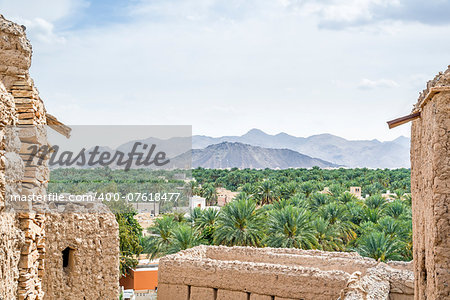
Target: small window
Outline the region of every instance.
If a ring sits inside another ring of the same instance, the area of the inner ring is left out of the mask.
[[[62,251],[63,268],[66,270],[70,270],[73,268],[74,264],[74,252],[75,250],[69,247],[68,247]]]

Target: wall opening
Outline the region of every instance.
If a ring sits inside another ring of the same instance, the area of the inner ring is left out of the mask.
[[[62,252],[62,260],[63,264],[62,265],[64,270],[69,271],[73,268],[74,264],[74,254],[75,250],[69,247],[66,247]]]

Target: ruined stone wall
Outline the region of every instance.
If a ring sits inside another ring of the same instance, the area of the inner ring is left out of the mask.
[[[24,243],[24,234],[17,227],[17,223],[14,212],[13,214],[6,204],[6,199],[9,195],[19,193],[21,189],[21,180],[23,176],[23,163],[18,153],[20,148],[20,141],[16,132],[12,131],[12,127],[16,124],[17,120],[13,96],[8,92],[0,80],[0,187],[0,299],[15,299],[18,287],[19,271],[18,265],[21,253],[21,248]]]
[[[0,215],[0,299],[15,299],[17,293],[19,273],[18,264],[20,257],[20,247],[23,242],[23,234],[19,231],[15,225],[16,220],[13,214],[1,212]]]
[[[22,129],[18,126],[45,124],[45,110],[31,79],[28,72],[31,62],[31,45],[25,35],[25,28],[6,20],[0,15],[0,91],[2,100],[1,113],[1,121],[4,126],[2,147],[5,166],[2,178],[5,182],[4,197],[33,193],[40,194],[45,194],[45,188],[36,191],[31,188],[30,180],[39,177],[37,172],[30,174],[32,167],[25,166],[24,149],[25,144],[30,137],[29,130]],[[14,226],[5,226],[11,230],[19,232],[20,238],[15,240],[21,243],[14,243],[14,238],[10,242],[16,247],[12,253],[19,253],[20,257],[16,262],[16,256],[12,255],[14,262],[10,262],[10,271],[15,274],[14,279],[16,286],[15,296],[19,299],[42,299],[43,295],[41,279],[44,266],[44,233],[43,228],[45,216],[40,214],[31,213],[30,203],[9,203],[5,208],[6,212],[1,217],[1,223],[11,222],[7,220],[15,217]],[[43,172],[41,177],[48,177],[48,173]],[[13,210],[20,213],[13,215]],[[46,137],[41,141],[46,143]],[[6,299],[13,299],[11,296]]]
[[[450,69],[443,73],[439,74],[434,80],[429,82],[427,88],[422,94],[415,108],[416,111],[421,111],[421,117],[413,122],[412,126],[411,155],[411,181],[413,208],[413,239],[416,299],[450,299],[450,213],[449,209],[450,197],[450,92],[444,87],[450,87]],[[442,91],[436,93],[436,88]]]
[[[43,203],[34,206],[29,202],[10,203],[4,205],[10,195],[45,195],[49,177],[49,170],[46,164],[39,165],[36,158],[32,158],[30,146],[39,146],[47,145],[46,110],[38,92],[28,72],[31,62],[31,45],[25,36],[25,28],[7,20],[0,15],[0,249],[0,299],[10,300],[61,299],[118,299],[119,265],[119,249],[118,226],[114,216],[101,205],[93,212],[88,209],[72,210],[67,206],[65,211],[51,211],[51,205]],[[61,251],[68,245],[74,249],[73,266],[69,269],[63,267]]]
[[[47,215],[46,232],[47,236],[46,263],[44,281],[45,299],[51,300],[68,299],[117,299],[119,292],[119,234],[118,225],[113,214],[109,213],[104,207],[96,207],[92,203],[90,208],[77,208],[78,205],[70,205],[64,208],[66,211],[58,214],[54,213]],[[73,253],[71,265],[63,268],[63,258],[62,251],[69,247]],[[71,213],[70,209],[76,209],[80,213]]]
[[[201,246],[167,256],[159,260],[158,287],[158,300],[181,299],[191,300],[250,299],[338,299],[344,289],[343,300],[349,290],[345,290],[351,277],[355,270],[364,278],[371,275],[376,270],[380,274],[377,278],[369,280],[364,279],[369,283],[361,283],[370,287],[374,280],[382,282],[385,287],[385,298],[368,298],[372,299],[413,299],[413,275],[406,263],[402,264],[382,265],[371,259],[364,258],[354,253],[325,252],[290,249],[208,246]]]
[[[24,27],[18,25],[5,19],[1,14],[0,17],[0,47],[1,51],[0,60],[0,80],[4,85],[8,91],[20,75],[22,77],[28,76],[28,71],[31,65],[31,58],[32,48],[30,43],[26,37]]]

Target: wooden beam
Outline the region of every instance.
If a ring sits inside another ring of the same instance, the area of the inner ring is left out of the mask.
[[[409,122],[416,119],[420,118],[421,114],[422,113],[419,112],[395,119],[387,122],[389,129],[391,129]]]
[[[52,115],[47,113],[46,115],[47,123],[48,126],[53,129],[67,138],[70,138],[71,130],[71,128],[69,127],[57,120],[57,118]]]

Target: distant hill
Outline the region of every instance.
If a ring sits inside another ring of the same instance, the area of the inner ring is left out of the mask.
[[[224,169],[236,167],[241,169],[246,168],[264,169],[265,168],[277,169],[298,168],[309,168],[316,166],[323,168],[332,167],[338,167],[338,165],[319,159],[304,155],[289,149],[271,149],[234,142],[223,142],[221,143],[208,146],[204,149],[196,149],[192,150],[192,165],[194,168],[198,167]]]
[[[157,146],[156,151],[164,151],[171,162],[163,167],[168,169],[177,168],[185,168],[191,166],[191,158],[193,167],[218,168],[256,168],[260,169],[267,168],[279,169],[292,168],[306,168],[317,166],[324,168],[341,166],[354,168],[358,167],[379,168],[410,168],[409,155],[410,138],[400,137],[392,141],[384,142],[373,140],[350,141],[340,137],[329,134],[314,135],[306,138],[292,136],[285,133],[281,133],[274,135],[269,135],[258,129],[253,129],[241,136],[227,136],[215,138],[206,136],[180,137],[165,139],[149,138],[125,143],[114,149],[102,146],[100,151],[112,153],[116,150],[129,154],[137,141],[142,143],[136,150],[147,153],[140,147],[144,144]],[[117,168],[114,164],[110,168]],[[156,168],[152,164],[149,168]]]
[[[292,136],[285,133],[281,133],[274,135],[270,135],[258,129],[253,129],[241,136],[225,136],[216,138],[205,136],[193,136],[192,143],[194,149],[202,149],[210,145],[217,144],[224,142],[236,142],[266,148],[285,149],[289,149],[312,157],[316,157],[332,163],[349,167],[392,168],[410,167],[409,154],[409,148],[410,142],[409,138],[404,137],[400,137],[392,141],[382,142],[375,140],[357,140],[353,141],[329,134],[324,134],[316,135],[305,138]]]

